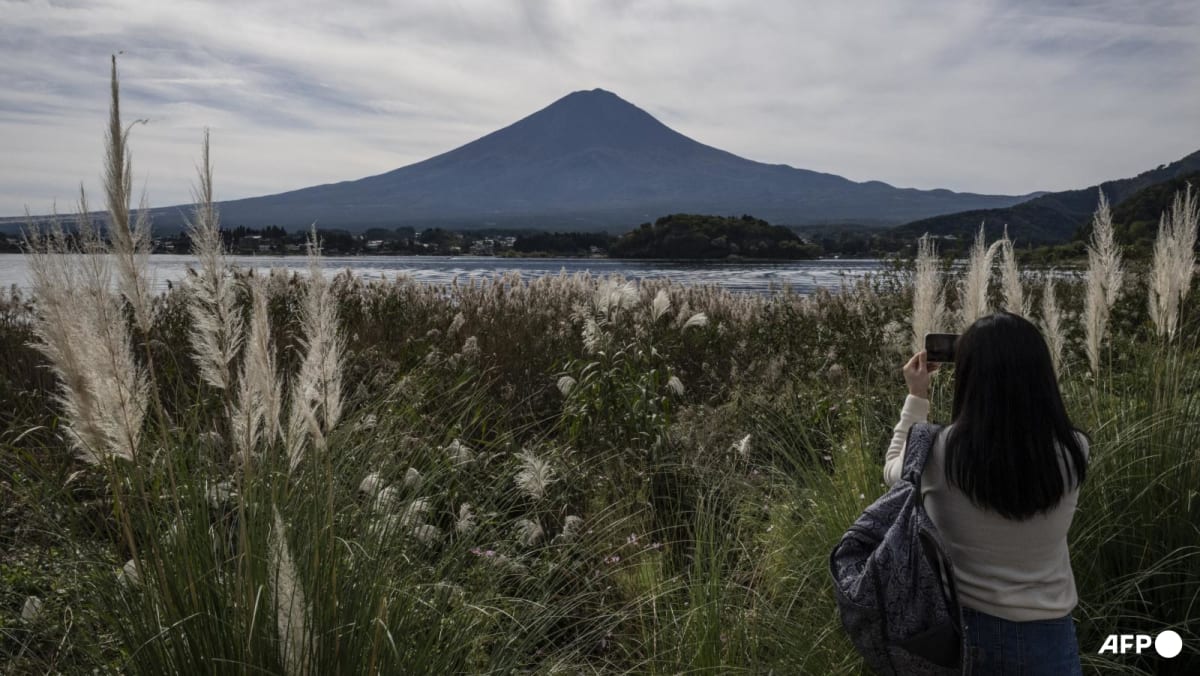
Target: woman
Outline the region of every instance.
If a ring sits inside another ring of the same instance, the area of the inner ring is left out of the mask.
[[[1036,326],[1016,315],[1003,312],[979,319],[956,341],[953,420],[936,439],[921,479],[922,502],[950,551],[969,645],[972,674],[1081,674],[1078,647],[1071,612],[1078,600],[1066,542],[1079,490],[1086,474],[1088,438],[1072,427],[1061,397],[1048,348]],[[930,375],[939,368],[919,352],[902,368],[909,391],[886,458],[884,477],[889,486],[899,479],[908,429],[928,418]]]

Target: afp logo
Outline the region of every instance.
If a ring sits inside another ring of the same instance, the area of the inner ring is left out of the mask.
[[[1109,634],[1100,649],[1098,654],[1124,654],[1133,653],[1139,655],[1153,644],[1155,650],[1162,658],[1175,658],[1182,650],[1182,639],[1178,633],[1172,630],[1165,630],[1155,637],[1145,634]]]

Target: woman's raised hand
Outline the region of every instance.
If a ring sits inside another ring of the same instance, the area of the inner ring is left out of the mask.
[[[940,364],[927,362],[925,351],[919,351],[903,366],[903,375],[911,395],[926,399],[929,398],[931,375],[940,368]]]

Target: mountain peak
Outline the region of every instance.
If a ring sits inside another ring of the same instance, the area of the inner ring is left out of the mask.
[[[589,90],[577,90],[567,95],[564,99],[573,97],[580,98],[614,98],[623,101],[620,96],[610,91],[600,88],[594,88]]]
[[[669,213],[752,214],[773,222],[791,224],[845,220],[893,222],[973,208],[1008,206],[1021,200],[1010,197],[903,190],[877,183],[860,184],[829,174],[755,162],[690,139],[668,127],[644,110],[604,88],[573,91],[528,116],[462,146],[423,161],[367,178],[221,204],[224,221],[241,225],[310,223],[319,219],[323,225],[356,226],[391,224],[545,227],[576,229],[623,228]]]
[[[548,111],[560,111],[576,115],[634,115],[652,120],[657,123],[655,119],[640,108],[610,91],[599,88],[588,90],[577,90],[562,97],[532,116],[533,117]]]

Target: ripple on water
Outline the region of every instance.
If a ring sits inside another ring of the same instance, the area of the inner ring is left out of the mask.
[[[329,276],[348,269],[369,280],[392,279],[402,274],[424,284],[450,283],[454,278],[482,280],[515,271],[524,279],[563,273],[589,272],[594,276],[618,274],[630,279],[665,278],[673,282],[690,285],[713,284],[736,291],[768,293],[772,284],[778,287],[786,283],[799,293],[810,293],[821,287],[836,290],[862,276],[883,269],[884,263],[878,260],[826,260],[760,263],[677,261],[632,261],[609,259],[532,259],[465,257],[365,256],[361,257],[330,257],[322,260],[322,270]],[[168,283],[184,278],[187,268],[196,259],[183,255],[155,255],[150,257],[152,278],[157,289],[165,289]],[[29,282],[28,262],[23,254],[0,254],[0,288],[27,287]],[[255,256],[230,256],[231,261],[242,267],[265,271],[275,267],[306,273],[307,261],[301,257]]]

